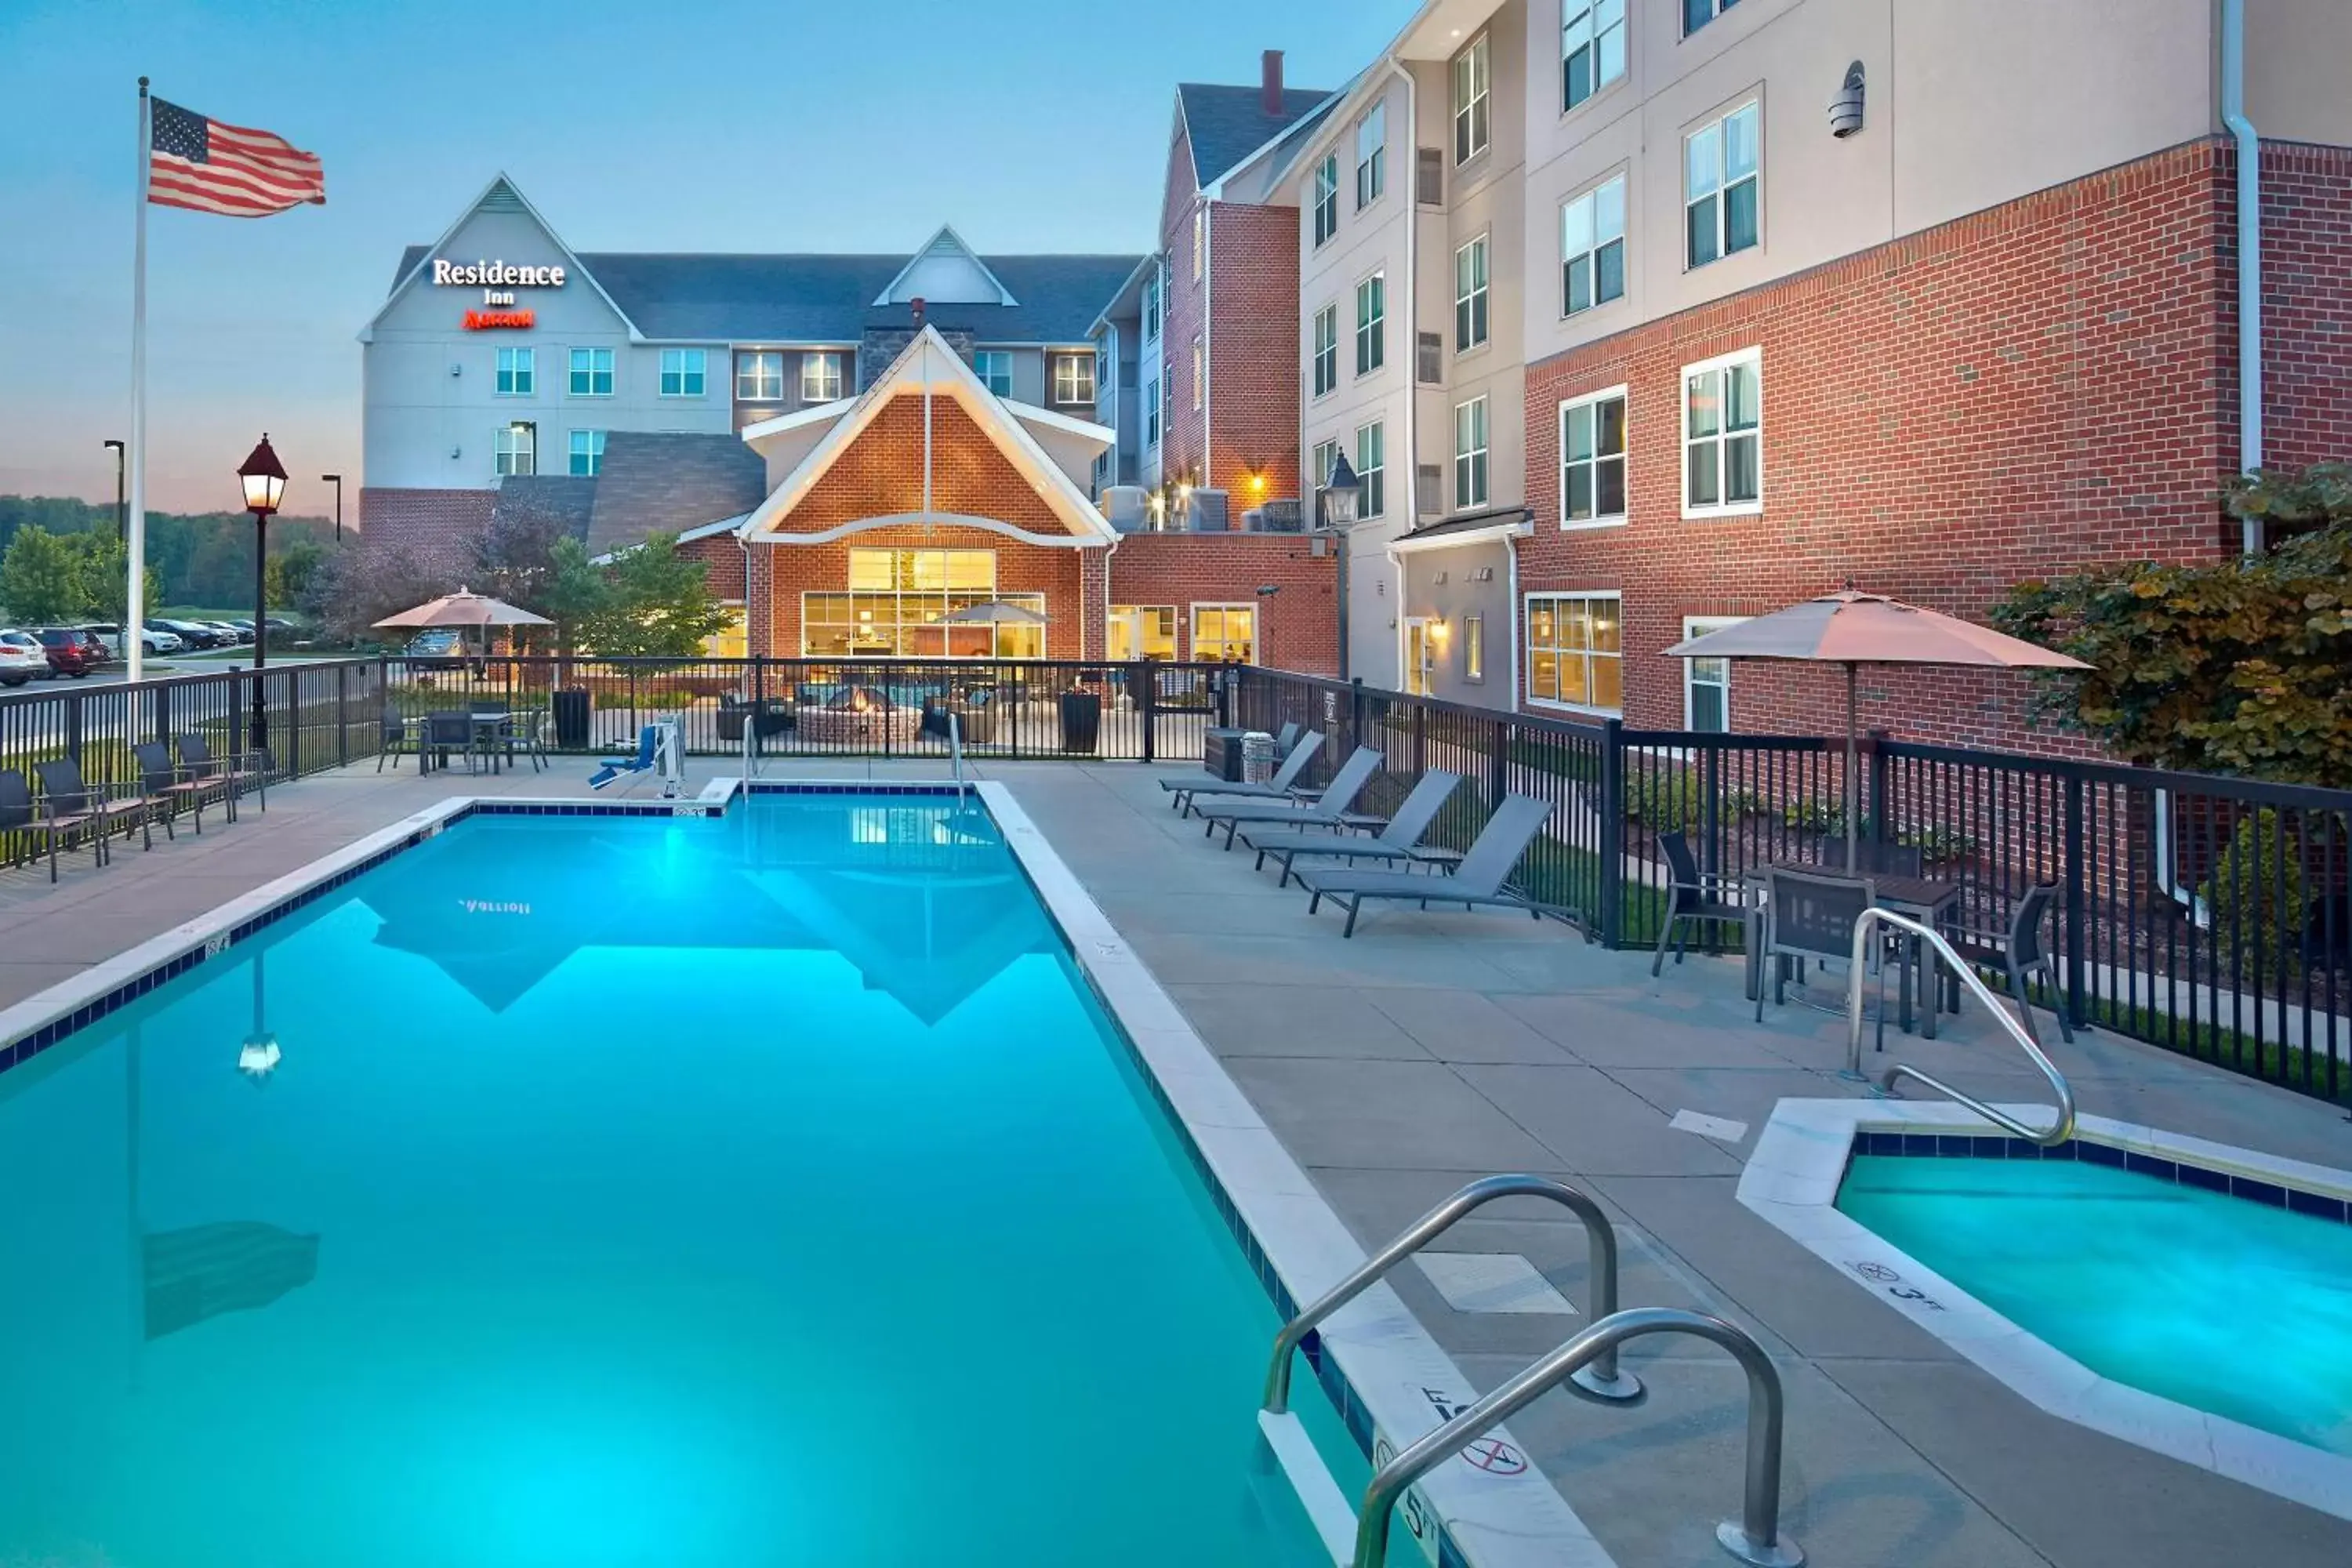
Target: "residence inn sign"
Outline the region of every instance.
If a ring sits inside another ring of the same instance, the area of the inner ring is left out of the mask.
[[[499,260],[457,263],[437,258],[432,265],[432,281],[436,287],[480,287],[483,291],[482,304],[489,309],[467,310],[461,324],[465,331],[532,328],[536,314],[530,309],[514,309],[516,288],[562,288],[566,273],[562,265],[514,265]]]

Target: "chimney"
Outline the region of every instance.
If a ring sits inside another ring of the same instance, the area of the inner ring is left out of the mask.
[[[926,310],[926,301],[923,297],[917,296],[910,300],[913,325],[918,331],[923,326]]]
[[[1262,110],[1267,117],[1279,117],[1283,111],[1284,86],[1283,62],[1284,51],[1276,48],[1262,51]]]

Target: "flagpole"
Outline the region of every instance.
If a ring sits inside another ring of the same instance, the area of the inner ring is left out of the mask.
[[[146,272],[147,228],[152,139],[149,78],[139,78],[138,142],[131,357],[132,391],[130,431],[127,601],[121,642],[130,681],[138,682],[143,676],[144,508],[144,448],[146,390]]]

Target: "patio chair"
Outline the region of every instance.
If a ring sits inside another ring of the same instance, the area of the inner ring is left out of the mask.
[[[105,835],[87,830],[95,826],[94,819],[80,816],[68,816],[37,810],[26,775],[16,770],[0,771],[0,834],[12,838],[17,832],[37,837],[47,852],[51,882],[58,881],[58,847],[79,831],[93,855],[93,865],[106,863]]]
[[[1776,868],[1768,873],[1768,891],[1759,958],[1770,967],[1774,1005],[1785,1005],[1790,960],[1851,963],[1855,925],[1875,900],[1875,889],[1868,878],[1850,878]],[[1756,1020],[1762,1022],[1765,987],[1759,983],[1756,988]],[[1884,969],[1880,970],[1882,996]]]
[[[409,723],[396,707],[387,704],[382,713],[377,772],[382,772],[388,758],[396,772],[398,756],[404,753],[413,753],[417,750]]]
[[[2007,929],[1957,927],[1948,933],[1955,950],[1968,962],[2005,973],[2022,1027],[2038,1047],[2041,1042],[2028,993],[2027,980],[2039,975],[2055,992],[2058,983],[2053,955],[2042,940],[2042,929],[2053,906],[2059,885],[2046,882],[2032,887],[2015,906]],[[2063,1005],[2053,1007],[2063,1039],[2072,1044],[2074,1037]]]
[[[1233,796],[1265,801],[1292,799],[1297,781],[1319,752],[1325,739],[1319,731],[1304,730],[1270,779],[1263,784],[1221,780],[1198,772],[1182,777],[1160,779],[1160,787],[1172,793],[1180,816],[1190,816],[1205,796]]]
[[[1504,883],[1552,813],[1552,803],[1537,797],[1513,795],[1504,798],[1454,870],[1429,873],[1311,868],[1297,873],[1298,882],[1310,891],[1309,914],[1316,912],[1325,896],[1341,902],[1349,913],[1343,936],[1351,937],[1363,903],[1370,900],[1414,900],[1425,910],[1432,900],[1472,908],[1479,905],[1525,907],[1532,918],[1540,919],[1541,910],[1521,896],[1505,890]]]
[[[1924,851],[1920,847],[1864,839],[1856,844],[1855,871],[1864,874],[1918,878],[1925,876]]]
[[[1360,745],[1335,773],[1328,785],[1311,801],[1288,805],[1212,795],[1195,813],[1206,822],[1206,834],[1213,837],[1220,824],[1226,828],[1225,848],[1230,851],[1241,826],[1258,824],[1322,827],[1334,831],[1377,827],[1382,819],[1350,810],[1384,760],[1379,749]]]
[[[34,764],[46,813],[52,820],[76,819],[106,840],[120,824],[125,832],[140,827],[146,832],[146,847],[152,848],[152,810],[143,798],[122,797],[114,787],[85,782],[76,759],[69,756]],[[105,847],[104,858],[111,860],[111,846]]]
[[[1282,875],[1277,887],[1286,887],[1293,877],[1294,861],[1300,857],[1346,857],[1350,864],[1361,858],[1405,865],[1458,862],[1460,852],[1421,845],[1421,838],[1461,781],[1461,774],[1434,769],[1426,771],[1379,833],[1369,838],[1338,836],[1326,832],[1252,832],[1248,840],[1257,853],[1255,868],[1262,869],[1269,854],[1280,857]]]
[[[1654,978],[1661,973],[1664,958],[1670,944],[1674,946],[1677,965],[1685,960],[1688,924],[1746,925],[1755,908],[1743,879],[1702,871],[1683,832],[1669,831],[1659,834],[1657,843],[1668,867],[1668,906],[1664,913],[1651,972]]]
[[[482,750],[479,736],[470,710],[440,710],[426,714],[420,748],[425,758],[446,769],[452,752],[464,754],[469,773],[478,771],[477,764]]]
[[[241,797],[249,789],[257,792],[262,811],[267,812],[267,783],[272,763],[267,749],[233,751],[218,755],[212,752],[207,739],[198,731],[177,735],[173,742],[184,770],[191,778],[217,781],[225,795],[228,817],[234,821]]]
[[[519,757],[527,759],[536,773],[550,764],[545,735],[552,721],[551,713],[536,710],[517,710],[509,712],[507,723],[499,727],[489,739],[510,768]]]
[[[203,801],[213,786],[186,778],[173,757],[170,747],[164,742],[135,743],[131,749],[138,773],[140,790],[166,826],[167,837],[175,838],[174,817],[184,802],[193,809],[196,829],[201,836]]]

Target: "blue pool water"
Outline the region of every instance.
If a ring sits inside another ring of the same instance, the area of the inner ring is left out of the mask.
[[[2039,1338],[2110,1379],[2339,1454],[2352,1454],[2352,1227],[2113,1167],[2081,1163],[1864,1155],[1853,1159],[1836,1206]]]
[[[476,816],[0,1077],[0,1561],[153,1568],[572,1568],[829,1563],[882,1567],[1299,1568],[1317,1550],[1253,1423],[1275,1312],[987,820],[906,797],[776,796],[710,820]],[[278,1064],[257,1082],[237,1066],[249,1039]]]

